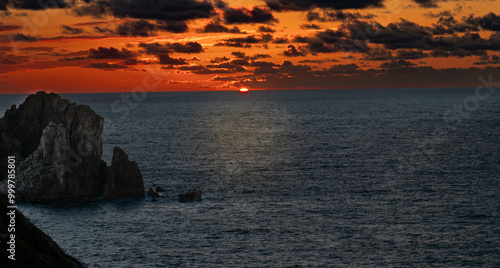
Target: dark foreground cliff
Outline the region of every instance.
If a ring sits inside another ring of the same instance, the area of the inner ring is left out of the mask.
[[[16,197],[18,201],[25,199],[49,201],[74,200],[102,197],[109,199],[122,198],[139,198],[144,196],[144,185],[142,175],[137,164],[129,159],[127,154],[121,149],[117,147],[114,151],[112,165],[108,166],[102,159],[102,138],[104,119],[98,115],[87,105],[79,105],[52,93],[39,92],[28,96],[24,102],[18,107],[12,106],[0,120],[0,163],[7,163],[7,156],[16,156]],[[6,164],[1,164],[0,173],[2,177],[6,174]],[[5,193],[6,185],[4,180],[0,187]]]
[[[76,259],[68,255],[47,235],[30,222],[22,213],[16,211],[15,224],[15,261],[8,258],[9,253],[6,249],[9,234],[7,230],[10,220],[7,208],[8,204],[5,195],[0,194],[0,240],[2,245],[0,255],[0,267],[23,268],[33,267],[42,268],[83,268],[84,266]]]

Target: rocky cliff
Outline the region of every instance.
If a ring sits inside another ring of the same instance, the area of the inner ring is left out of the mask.
[[[30,222],[22,213],[16,210],[15,226],[16,230],[15,237],[15,260],[8,259],[9,252],[3,246],[0,255],[0,267],[23,268],[29,267],[46,268],[83,268],[84,266],[76,259],[68,255],[47,235]],[[2,245],[8,245],[7,242],[11,239],[7,231],[10,221],[7,199],[5,195],[0,194],[0,241]]]
[[[102,136],[104,119],[86,105],[79,105],[52,93],[39,92],[29,96],[18,108],[14,106],[7,110],[4,117],[0,121],[0,158],[2,163],[6,163],[6,158],[10,155],[16,155],[18,166],[16,180],[16,197],[23,199],[46,200],[69,200],[100,197],[113,198],[136,198],[144,195],[143,179],[138,166],[135,162],[128,160],[128,156],[120,149],[115,149],[112,166],[108,167],[102,159]],[[0,174],[5,174],[6,165],[0,165]],[[118,169],[124,171],[126,175],[112,171]],[[110,192],[109,185],[113,185],[114,190]],[[118,159],[115,164],[114,157]]]

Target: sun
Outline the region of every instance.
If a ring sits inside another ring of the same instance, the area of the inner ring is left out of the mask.
[[[239,92],[240,91],[242,93],[246,93],[250,90],[247,88],[240,88]]]

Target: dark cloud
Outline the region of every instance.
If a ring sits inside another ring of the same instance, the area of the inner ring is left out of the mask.
[[[17,9],[40,10],[51,8],[65,8],[69,6],[67,1],[61,0],[2,0],[0,3],[0,10],[7,10],[7,7],[11,7]]]
[[[268,68],[269,67],[273,67],[278,66],[278,65],[272,62],[262,61],[252,61],[250,65],[254,67],[264,67]]]
[[[282,64],[277,67],[271,66],[267,66],[257,67],[254,71],[254,75],[258,75],[277,74],[290,76],[290,77],[294,76],[301,75],[310,71],[311,71],[311,67],[306,65],[294,65],[292,62],[288,61],[283,61]]]
[[[479,27],[478,22],[475,22],[470,19],[466,22],[459,22],[455,20],[453,16],[445,17],[444,16],[439,18],[438,22],[434,25],[433,34],[439,35],[454,34],[458,32],[464,33],[465,32],[475,31],[479,31]]]
[[[415,59],[419,59],[426,58],[429,56],[421,50],[411,50],[403,49],[397,51],[397,55],[394,57],[397,59],[410,60]]]
[[[228,24],[232,24],[255,23],[270,23],[277,22],[273,15],[271,11],[267,9],[258,7],[253,7],[251,10],[244,7],[239,8],[228,8],[224,10],[223,17]]]
[[[321,29],[321,26],[320,26],[316,24],[305,24],[301,25],[301,28],[304,29],[314,29],[316,30]]]
[[[275,38],[273,41],[274,44],[284,44],[289,43],[289,42],[288,38],[284,37],[278,37],[280,38]]]
[[[134,21],[127,21],[117,26],[115,32],[116,34],[124,36],[140,36],[145,37],[152,36],[156,35],[156,32],[158,29],[157,25],[146,20],[138,20]]]
[[[187,32],[189,28],[187,24],[183,21],[171,21],[171,22],[159,24],[158,28],[165,31],[175,33],[182,33]]]
[[[226,62],[215,64],[206,65],[206,67],[211,68],[222,69],[226,69],[235,72],[243,72],[247,70],[239,64],[235,64],[231,61],[232,62]],[[239,60],[238,63],[241,63],[242,60]]]
[[[283,52],[284,55],[288,57],[294,57],[301,56],[305,56],[305,53],[298,51],[295,46],[291,45],[288,45],[287,48],[287,50]]]
[[[159,54],[161,55],[157,55],[158,60],[159,58],[160,64],[167,65],[187,65],[187,63],[185,59],[181,58],[173,58],[171,57],[167,54]]]
[[[93,28],[94,32],[103,34],[108,35],[114,35],[115,33],[116,32],[111,29],[107,27],[94,26]]]
[[[62,32],[63,34],[74,35],[82,34],[84,31],[83,29],[79,28],[71,27],[66,25],[62,25],[61,27],[63,30]]]
[[[137,55],[133,51],[123,48],[119,50],[113,47],[108,48],[102,47],[97,48],[99,49],[92,49],[94,48],[89,49],[88,54],[88,58],[95,59],[125,59],[134,57]]]
[[[259,26],[258,29],[259,32],[264,33],[274,33],[277,31],[272,28],[268,26]]]
[[[480,59],[480,61],[472,63],[475,65],[483,65],[496,64],[500,64],[500,56],[496,55],[491,55],[491,59],[490,56],[486,54],[487,55],[483,55]]]
[[[169,48],[176,52],[181,53],[199,53],[204,52],[202,45],[197,42],[188,42],[184,44],[178,43],[170,43],[166,44]]]
[[[129,68],[126,66],[114,63],[100,62],[98,63],[92,63],[86,66],[86,68],[91,68],[108,70],[127,69]]]
[[[241,66],[247,66],[251,64],[246,60],[244,59],[234,59],[236,60],[232,60],[231,59],[230,64]]]
[[[221,32],[232,33],[242,33],[238,27],[237,26],[233,26],[233,28],[229,28],[225,26],[218,21],[210,21],[210,22],[206,24],[203,28],[198,30],[198,32],[207,33],[217,33]]]
[[[479,25],[484,29],[486,30],[495,31],[500,31],[500,16],[497,15],[491,12],[489,13],[478,20]]]
[[[381,7],[383,0],[350,0],[352,1],[344,0],[337,1],[325,0],[265,0],[266,4],[271,10],[282,11],[302,11],[309,10],[315,8],[327,8],[339,10],[344,9],[360,9],[370,7]]]
[[[208,1],[186,0],[85,0],[85,3],[75,8],[74,11],[76,15],[83,16],[90,15],[88,16],[101,17],[107,15],[111,15],[120,18],[153,19],[161,21],[182,21],[201,18],[208,18],[214,15],[214,7],[212,3]]]
[[[272,35],[268,34],[263,34],[259,37],[260,36],[251,35],[244,37],[236,38],[232,38],[224,40],[216,44],[216,46],[224,46],[239,47],[243,47],[247,48],[251,47],[251,44],[266,43],[267,43],[273,40],[273,39]]]
[[[264,58],[270,58],[272,57],[268,54],[256,54],[252,56],[251,55],[250,59],[253,60]]]
[[[412,0],[416,3],[421,7],[427,8],[431,8],[438,7],[437,2],[439,1],[435,0]]]
[[[225,57],[215,57],[215,58],[210,60],[211,63],[218,63],[223,62],[231,60],[230,59],[224,56]]]
[[[203,52],[202,45],[197,42],[188,42],[183,44],[181,43],[168,43],[162,44],[155,42],[157,43],[140,43],[138,47],[144,48],[144,53],[151,55],[155,55],[166,54],[173,52],[184,53],[199,53]]]
[[[237,81],[234,78],[226,76],[221,76],[217,75],[215,76],[210,80],[213,81]]]
[[[4,25],[0,24],[0,32],[5,31],[17,30],[22,28],[22,26],[18,25]]]
[[[362,19],[371,19],[375,17],[373,14],[363,15],[358,12],[346,12],[341,10],[338,10],[334,11],[325,11],[321,14],[317,12],[311,11],[309,11],[306,15],[307,20],[310,21],[328,22],[335,21],[342,21]]]
[[[298,62],[301,63],[305,63],[322,64],[328,62],[339,62],[338,60],[334,59],[326,59],[316,60],[312,60],[306,59],[308,60],[302,60]]]
[[[38,41],[38,38],[34,36],[30,35],[26,35],[18,33],[19,34],[10,34],[7,36],[9,41],[24,42],[34,42]]]
[[[417,65],[403,59],[398,59],[400,60],[394,60],[382,63],[379,68],[395,69],[399,68],[403,68],[412,66]]]
[[[449,17],[453,16],[455,14],[448,10],[447,10],[436,13],[430,12],[429,12],[422,14],[425,16],[431,18]]]
[[[1,58],[0,60],[0,64],[9,64],[7,65],[17,64],[17,62],[16,61],[3,57],[5,58]]]
[[[77,56],[79,57],[66,57],[58,60],[61,61],[76,61],[85,60],[86,58],[87,57],[83,57]]]
[[[246,54],[245,52],[235,51],[230,53],[232,54],[231,55],[235,56],[235,57],[244,59],[246,58]]]
[[[140,19],[142,20],[127,21],[117,26],[114,33],[118,35],[127,36],[140,36],[144,37],[153,36],[157,35],[157,31],[166,31],[176,33],[180,33],[185,32],[189,29],[186,23],[181,21],[179,22],[164,22],[154,23],[150,21]],[[108,32],[109,30],[105,28],[103,30],[99,29],[95,29],[99,27],[97,26],[93,28],[102,33]]]
[[[143,52],[149,55],[154,55],[167,54],[173,52],[173,50],[166,44],[162,44],[155,42],[157,43],[141,43],[140,42],[139,47],[144,48],[144,50]]]

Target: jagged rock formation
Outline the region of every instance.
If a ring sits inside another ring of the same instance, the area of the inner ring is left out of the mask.
[[[198,189],[194,188],[189,191],[183,194],[178,194],[179,200],[181,202],[188,202],[195,201],[201,199],[202,195],[202,191]]]
[[[16,179],[16,188],[17,198],[41,200],[66,200],[92,198],[103,196],[107,198],[135,198],[144,196],[143,178],[136,163],[128,160],[128,156],[120,149],[115,148],[111,167],[107,167],[106,163],[101,160],[102,154],[102,136],[104,119],[86,105],[79,105],[52,93],[39,92],[29,96],[18,108],[14,106],[7,110],[4,117],[0,121],[0,157],[4,162],[8,155],[13,155],[17,157],[18,167]],[[5,170],[0,170],[1,174],[5,174]],[[7,168],[3,164],[0,169]],[[135,187],[130,190],[126,187]]]
[[[62,267],[69,268],[84,268],[84,266],[76,259],[68,255],[47,235],[30,222],[22,213],[16,210],[16,218],[15,249],[15,260],[11,260],[7,256],[12,254],[3,247],[0,253],[0,267],[22,268],[29,267],[52,268]],[[0,194],[0,227],[2,231],[0,234],[0,241],[2,245],[6,245],[9,240],[9,234],[4,232],[6,232],[10,223],[7,206],[9,205],[5,195]]]
[[[121,198],[137,198],[144,197],[144,187],[143,178],[136,161],[130,161],[127,154],[119,147],[114,147],[112,160],[112,164],[108,169],[104,187],[104,197],[112,199]]]

